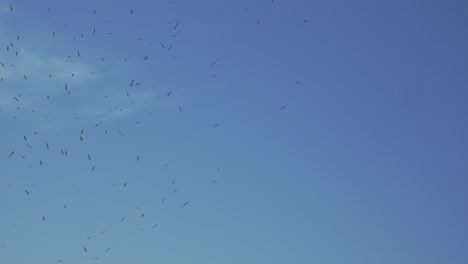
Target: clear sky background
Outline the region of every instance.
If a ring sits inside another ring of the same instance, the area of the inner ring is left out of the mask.
[[[0,8],[0,169],[0,263],[114,263],[202,263],[207,264],[270,263],[369,263],[468,263],[468,122],[468,28],[468,1],[287,1],[283,0],[233,1],[184,0],[166,1],[1,1]]]

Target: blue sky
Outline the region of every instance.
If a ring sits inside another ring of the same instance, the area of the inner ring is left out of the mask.
[[[468,4],[463,1],[170,1],[139,1],[0,1],[0,99],[0,208],[0,263],[193,263],[466,263],[468,259],[467,160],[468,156],[467,125]]]

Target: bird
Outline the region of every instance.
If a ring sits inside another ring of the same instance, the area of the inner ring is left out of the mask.
[[[87,252],[88,252],[87,248],[85,247],[83,247],[84,251]]]
[[[188,203],[189,202],[186,202],[181,206],[185,207]]]
[[[12,157],[14,155],[15,151],[12,151],[9,155],[8,157]]]

